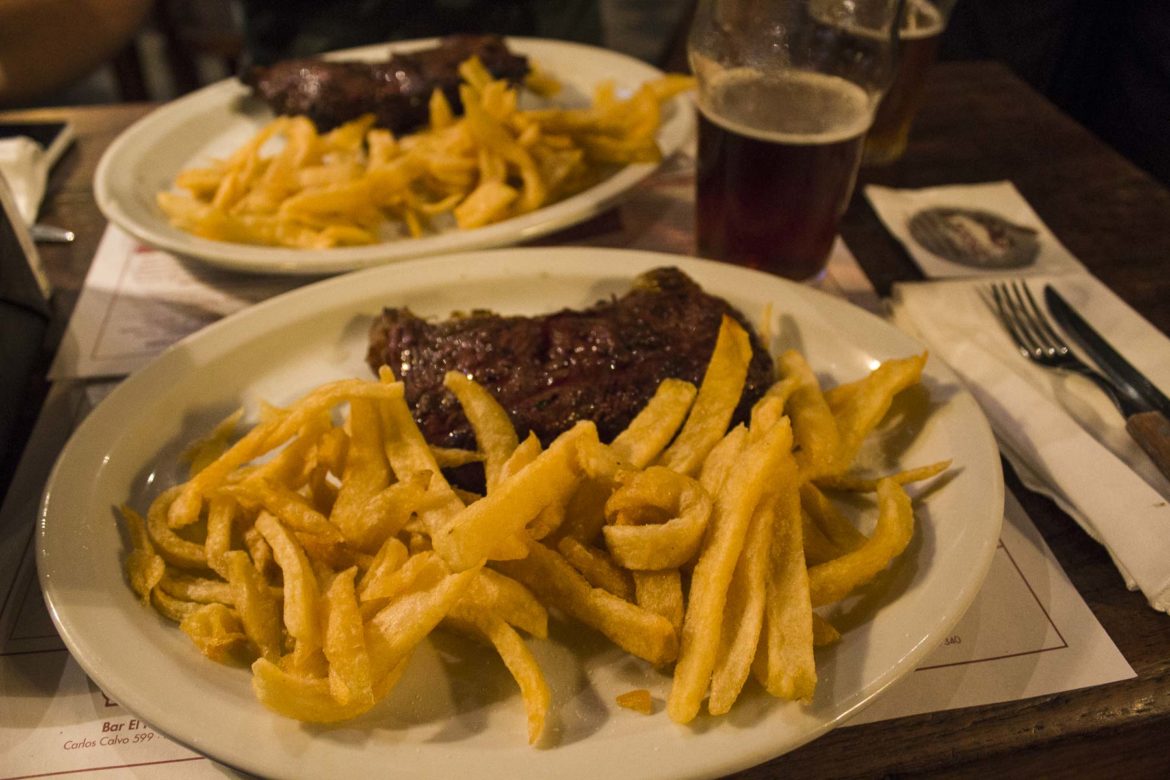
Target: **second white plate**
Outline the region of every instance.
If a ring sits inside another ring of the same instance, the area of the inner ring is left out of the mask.
[[[171,225],[155,203],[156,193],[170,189],[178,172],[229,155],[272,118],[272,113],[248,97],[250,90],[234,78],[221,81],[160,107],[124,131],[111,145],[100,161],[94,179],[95,198],[101,211],[111,221],[150,246],[239,271],[281,274],[333,274],[416,257],[510,244],[543,235],[587,219],[601,212],[656,169],[656,164],[631,164],[584,192],[519,217],[479,228],[363,246],[313,250],[261,246],[215,241],[191,235]],[[565,86],[556,103],[583,106],[599,83],[611,79],[621,94],[662,75],[661,71],[641,61],[613,51],[575,43],[540,39],[508,38],[510,48],[531,58]],[[657,139],[665,159],[689,140],[695,124],[693,103],[688,95],[679,95],[666,105]],[[389,50],[418,48],[434,41],[417,41],[349,50],[330,55],[335,58],[367,59],[384,58]]]

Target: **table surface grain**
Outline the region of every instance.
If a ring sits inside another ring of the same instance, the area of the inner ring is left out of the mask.
[[[1055,234],[1098,277],[1164,333],[1170,329],[1170,193],[1028,87],[1004,67],[993,63],[941,63],[933,69],[906,156],[898,164],[863,172],[840,232],[882,295],[894,282],[921,277],[915,266],[884,229],[859,190],[865,182],[908,187],[1011,180]],[[1073,583],[1137,674],[1133,680],[1055,695],[839,729],[791,753],[741,773],[740,777],[867,777],[889,775],[971,776],[992,773],[1095,776],[1114,771],[1127,777],[1170,777],[1170,617],[1149,608],[1140,594],[1127,591],[1110,558],[1050,501],[1023,488],[1006,465],[1008,486],[1028,511]],[[71,311],[106,223],[95,204],[91,184],[100,155],[116,135],[155,106],[135,104],[9,112],[3,118],[67,117],[76,127],[78,140],[52,174],[42,221],[74,229],[78,238],[72,245],[41,245],[40,252],[56,290],[52,303],[56,327],[47,346],[45,366]]]

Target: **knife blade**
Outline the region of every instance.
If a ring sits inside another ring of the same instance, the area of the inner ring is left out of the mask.
[[[1170,399],[1164,394],[1122,356],[1050,285],[1046,285],[1044,291],[1046,303],[1057,322],[1067,331],[1110,379],[1131,391],[1127,394],[1147,409],[1159,411],[1170,417]]]
[[[1170,400],[1139,371],[1123,357],[1050,285],[1046,285],[1044,291],[1045,301],[1055,320],[1083,349],[1098,366],[1141,411],[1126,416],[1126,429],[1165,475],[1170,479]]]

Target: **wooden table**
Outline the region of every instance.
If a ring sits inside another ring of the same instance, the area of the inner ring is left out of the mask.
[[[1163,743],[1170,735],[1170,617],[1150,609],[1140,594],[1127,591],[1109,557],[1050,501],[1025,490],[1008,470],[1008,484],[1033,518],[1070,578],[1137,673],[1136,679],[1100,687],[1004,704],[926,715],[838,730],[790,754],[741,774],[745,777],[841,777],[928,773],[962,776],[1001,771],[1097,776],[1108,769],[1138,777],[1168,776],[1170,756]],[[891,167],[862,173],[862,181],[905,187],[1010,179],[1073,254],[1164,333],[1170,326],[1170,193],[1055,109],[1003,67],[984,63],[949,63],[936,66],[905,158]],[[78,143],[53,174],[43,221],[73,228],[79,239],[72,245],[41,245],[41,253],[56,289],[54,346],[73,306],[105,224],[94,202],[90,185],[99,156],[118,132],[153,108],[147,104],[22,112],[25,118],[66,116],[77,126]],[[916,268],[886,232],[862,196],[855,196],[841,228],[846,240],[881,294],[895,281],[919,278]]]

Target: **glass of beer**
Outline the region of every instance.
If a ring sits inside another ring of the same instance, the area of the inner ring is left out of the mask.
[[[744,265],[801,281],[814,280],[823,274],[842,215],[851,196],[861,158],[864,138],[872,123],[876,107],[894,73],[900,0],[699,0],[688,42],[688,56],[698,82],[699,123],[696,206],[697,251],[700,256]]]
[[[900,56],[893,82],[878,107],[872,128],[866,138],[863,155],[863,165],[885,165],[899,160],[906,148],[910,129],[921,102],[927,72],[936,59],[942,36],[955,0],[907,0],[900,31]]]

